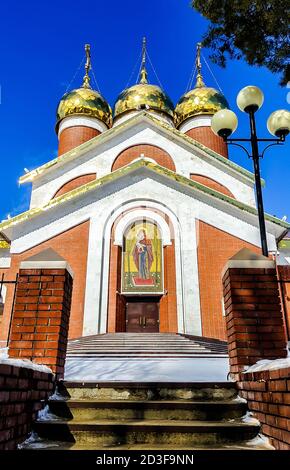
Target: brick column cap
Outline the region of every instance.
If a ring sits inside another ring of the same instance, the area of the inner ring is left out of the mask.
[[[221,277],[223,278],[228,269],[233,268],[252,268],[271,269],[275,269],[275,264],[274,260],[272,260],[262,255],[257,254],[253,252],[247,248],[242,248],[238,253],[228,260],[222,271]]]
[[[20,263],[20,269],[66,269],[70,274],[73,279],[74,274],[68,262],[57,253],[53,249],[49,248],[25,260]]]

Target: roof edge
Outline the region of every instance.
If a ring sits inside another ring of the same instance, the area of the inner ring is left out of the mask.
[[[136,115],[115,127],[108,129],[99,135],[61,155],[62,156],[57,157],[27,173],[19,178],[19,184],[25,184],[23,183],[31,182],[38,177],[40,177],[43,173],[59,163],[63,163],[70,159],[83,153],[90,148],[97,142],[106,141],[113,134],[121,131],[125,128],[130,126],[135,121],[141,121],[144,117],[149,121],[153,122],[157,126],[164,129],[168,132],[174,134],[177,138],[182,140],[188,144],[198,148],[224,165],[230,168],[252,182],[254,182],[254,174],[233,162],[220,155],[214,151],[175,128],[171,128],[170,126],[145,112],[139,113],[141,114]],[[264,187],[265,181],[261,180]]]
[[[145,167],[154,172],[161,174],[178,183],[198,190],[230,204],[253,215],[257,215],[258,213],[257,209],[221,193],[202,184],[187,178],[157,164],[143,160],[138,160],[96,180],[92,181],[58,197],[53,199],[43,206],[38,208],[34,208],[20,214],[4,222],[0,223],[0,230],[4,230],[8,228],[31,219],[40,214],[56,206],[88,192],[98,187],[111,182],[142,167]],[[265,214],[266,220],[289,230],[290,228],[290,224],[269,214]]]

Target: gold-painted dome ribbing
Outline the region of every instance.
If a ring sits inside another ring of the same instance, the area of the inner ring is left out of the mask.
[[[170,99],[160,87],[146,83],[140,83],[122,91],[122,92],[117,99],[114,108],[114,118],[126,112],[136,110],[151,110],[163,113],[172,117],[174,116],[174,106]]]
[[[100,120],[110,127],[112,122],[112,112],[110,106],[102,96],[96,91],[90,88],[80,87],[82,88],[75,89],[65,94],[60,101],[57,110],[57,126],[61,120],[68,116],[75,115],[84,115],[96,118]]]
[[[68,92],[61,98],[57,108],[57,119],[56,130],[58,128],[60,121],[66,117],[73,115],[84,115],[96,118],[105,123],[109,127],[111,127],[112,121],[112,111],[109,105],[98,91],[91,89],[89,72],[91,68],[90,45],[86,43],[85,48],[86,55],[85,74],[83,79],[83,83],[81,87]]]
[[[143,38],[142,59],[139,83],[122,91],[115,102],[114,111],[114,118],[126,112],[137,110],[152,110],[158,113],[163,113],[173,118],[174,116],[174,106],[170,99],[160,87],[156,85],[149,84],[147,79],[146,60],[147,51],[146,50],[146,38]]]
[[[218,111],[225,108],[229,107],[228,103],[226,99],[220,92],[215,89],[210,87],[203,86],[201,87],[197,87],[183,95],[177,104],[175,109],[176,117],[176,125],[177,127],[183,122],[187,119],[196,115],[204,114],[213,115]]]
[[[197,76],[195,88],[184,94],[180,99],[175,108],[175,119],[177,128],[183,122],[189,118],[194,116],[203,114],[212,115],[221,109],[228,108],[229,106],[227,101],[223,94],[213,88],[205,86],[201,72],[202,65],[201,64],[201,43],[197,43],[197,47],[196,62]]]

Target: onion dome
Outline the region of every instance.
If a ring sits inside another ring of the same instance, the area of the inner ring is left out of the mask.
[[[175,111],[176,126],[178,127],[186,120],[197,115],[213,115],[218,111],[225,108],[230,108],[227,101],[223,94],[214,88],[208,87],[204,84],[201,72],[200,51],[201,45],[198,43],[198,51],[196,65],[198,73],[195,88],[184,94],[180,99],[176,106]]]
[[[90,78],[88,73],[91,68],[90,57],[90,50],[89,45],[86,45],[87,61],[85,68],[86,72],[84,77],[82,86],[81,87],[68,92],[61,98],[57,108],[57,120],[56,129],[58,129],[60,121],[69,116],[76,115],[80,115],[95,118],[105,123],[107,127],[111,127],[112,121],[112,112],[110,106],[98,91],[92,89],[90,83]]]
[[[170,99],[159,86],[150,84],[148,83],[147,72],[145,64],[146,54],[146,43],[144,37],[143,42],[142,64],[139,83],[122,91],[115,102],[114,111],[114,118],[118,117],[123,114],[132,111],[146,110],[151,111],[168,116],[173,119],[174,115],[174,106]]]

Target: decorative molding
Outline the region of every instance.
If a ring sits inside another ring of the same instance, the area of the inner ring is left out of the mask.
[[[201,127],[211,127],[211,121],[212,117],[207,115],[200,115],[188,119],[180,125],[179,130],[181,132],[185,133],[190,130],[194,128]]]
[[[90,117],[72,116],[68,116],[62,120],[59,126],[58,134],[58,138],[59,138],[62,132],[67,128],[79,126],[92,128],[97,130],[101,132],[101,133],[107,130],[108,129],[106,125],[101,121],[95,118]]]
[[[123,237],[126,230],[134,221],[145,219],[152,222],[157,224],[160,230],[162,238],[162,242],[163,246],[172,245],[171,240],[170,229],[168,225],[164,219],[160,215],[155,212],[151,211],[147,209],[137,209],[131,211],[122,217],[117,224],[115,230],[115,234],[114,245],[123,246]]]

